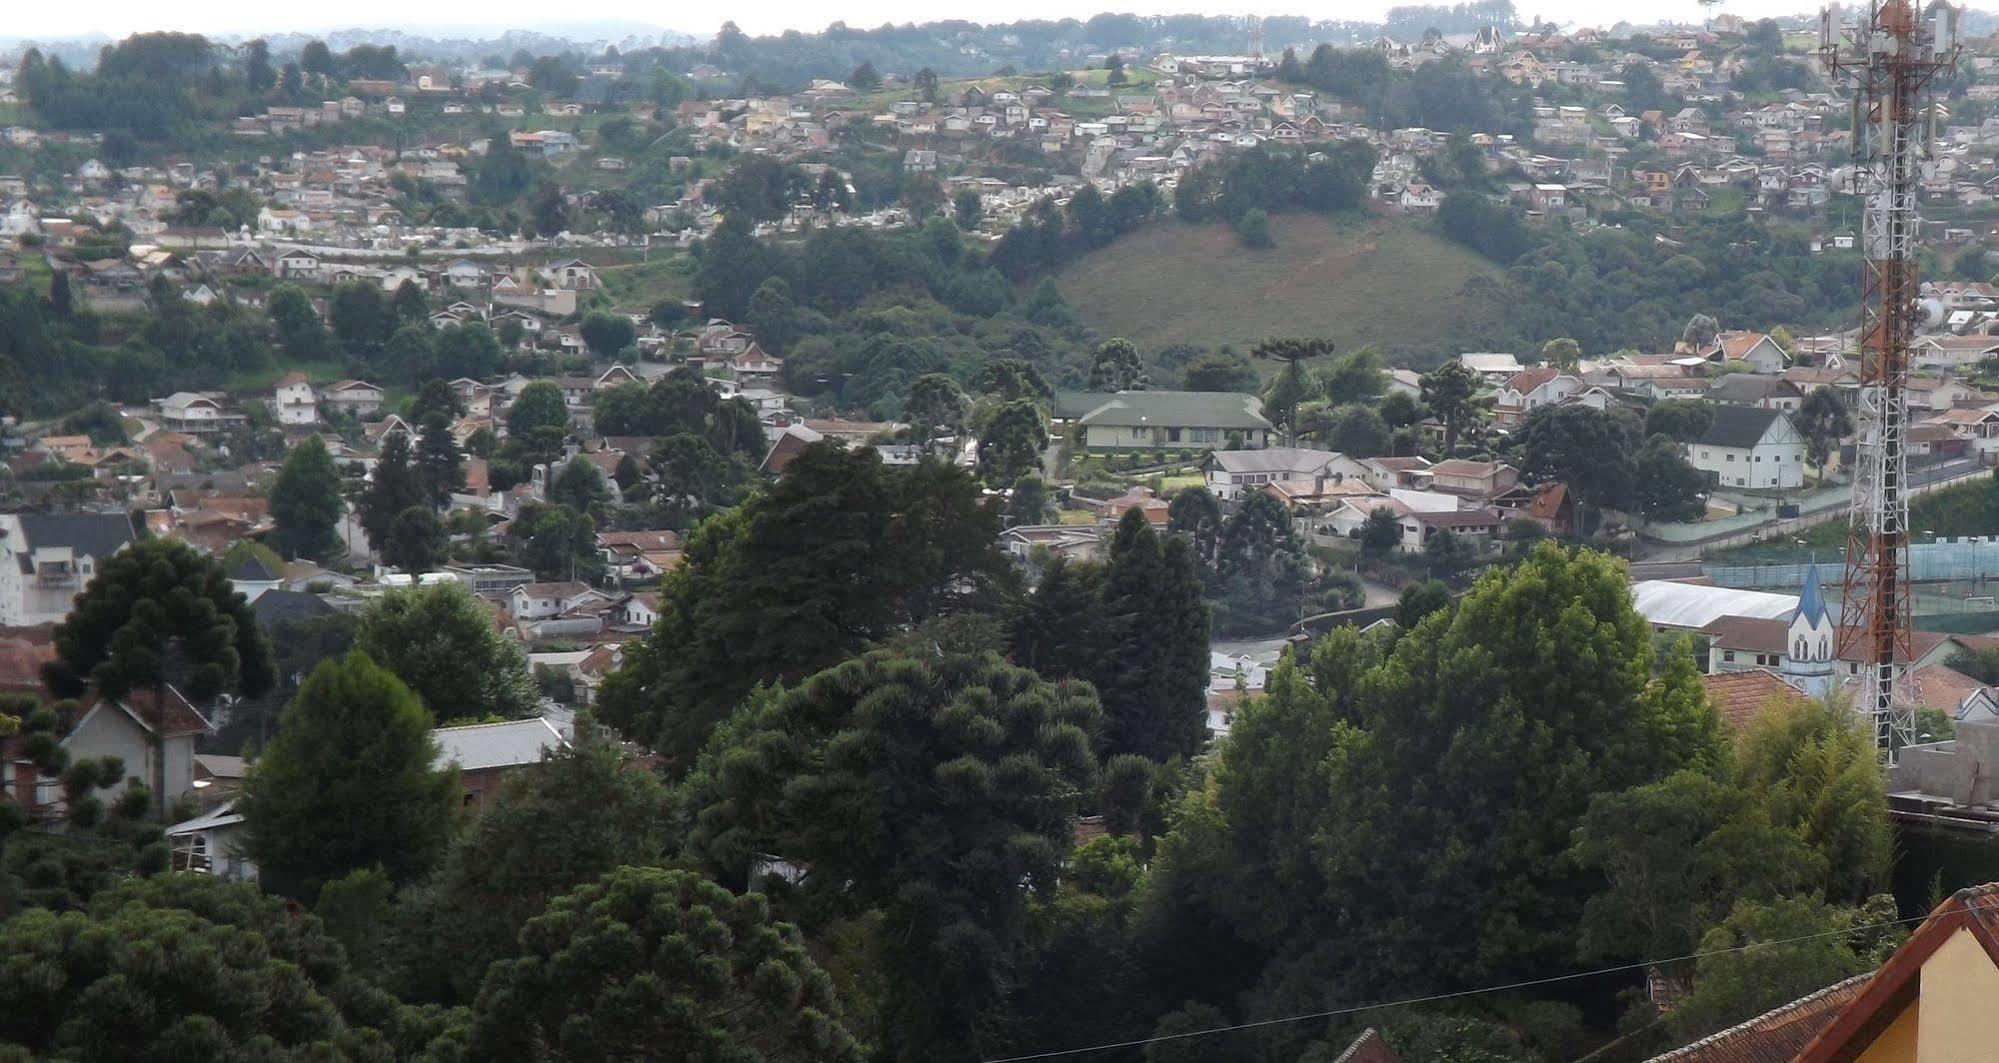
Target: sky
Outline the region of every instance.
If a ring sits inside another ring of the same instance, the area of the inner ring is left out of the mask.
[[[1325,0],[1288,6],[1244,0],[1103,0],[1103,8],[1070,0],[1017,0],[1005,5],[939,3],[934,0],[771,0],[750,5],[663,5],[654,0],[594,0],[584,18],[568,23],[550,20],[546,0],[487,0],[475,5],[426,5],[419,11],[404,0],[345,0],[337,5],[272,4],[265,0],[218,0],[170,5],[151,0],[107,0],[70,4],[12,0],[0,31],[5,37],[53,39],[98,34],[116,37],[147,30],[172,30],[227,35],[362,28],[391,28],[456,36],[489,36],[510,29],[531,29],[577,38],[613,37],[639,27],[659,27],[708,37],[727,18],[752,34],[817,30],[838,19],[856,27],[960,17],[976,21],[1084,17],[1103,9],[1148,14],[1232,14],[1299,15],[1320,19],[1377,19],[1393,0]],[[1607,6],[1597,0],[1515,0],[1522,16],[1581,24],[1605,24],[1604,20],[1697,22],[1709,14],[1730,13],[1751,19],[1813,11],[1814,4],[1797,0],[1724,0],[1713,8],[1702,8],[1696,0],[1647,0]],[[622,27],[612,34],[602,31],[605,24]]]

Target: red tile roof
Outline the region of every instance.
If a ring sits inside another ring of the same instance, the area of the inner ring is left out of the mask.
[[[1333,1063],[1401,1063],[1401,1057],[1385,1043],[1376,1029],[1369,1027],[1363,1031],[1347,1049],[1334,1059]]]
[[[1703,684],[1718,713],[1734,732],[1740,734],[1770,703],[1790,700],[1803,700],[1804,695],[1778,678],[1775,674],[1761,669],[1750,669],[1703,676]]]
[[[1842,1010],[1859,996],[1870,975],[1861,975],[1846,980],[1686,1046],[1653,1058],[1649,1063],[1791,1063],[1803,1046],[1827,1027]]]
[[[1897,1016],[1919,999],[1921,969],[1926,960],[1960,931],[1968,932],[1994,966],[1999,968],[1999,882],[1961,889],[1940,903],[1886,963],[1864,982],[1857,996],[1844,1006],[1794,1058],[1801,1063],[1829,1063],[1834,1060],[1850,1060],[1861,1054]]]

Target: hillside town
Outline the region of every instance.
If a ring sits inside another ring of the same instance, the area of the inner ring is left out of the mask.
[[[1554,24],[1484,0],[1354,21],[1120,14],[1051,21],[601,41],[132,34],[79,63],[77,41],[0,41],[0,1003],[0,1057],[1003,1061],[1088,1053],[1115,1060],[1971,1060],[1999,1038],[1971,990],[1999,979],[1999,792],[1999,81],[1999,19],[1894,0],[1861,12],[1860,55],[1895,63],[1883,39],[1922,43],[1921,158],[1909,204],[1883,207],[1880,133],[1816,17]]]

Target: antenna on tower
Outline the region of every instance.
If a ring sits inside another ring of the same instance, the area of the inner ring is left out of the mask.
[[[1264,22],[1262,17],[1258,15],[1248,15],[1247,20],[1247,27],[1249,32],[1250,54],[1252,58],[1260,60],[1264,55]]]
[[[1914,252],[1920,221],[1916,211],[1920,164],[1931,122],[1930,84],[1957,61],[1956,20],[1947,5],[1935,4],[1929,17],[1919,19],[1911,0],[1870,0],[1865,11],[1836,35],[1830,8],[1821,15],[1820,56],[1828,74],[1850,83],[1853,96],[1853,191],[1862,203],[1862,317],[1858,337],[1860,361],[1859,427],[1846,549],[1840,643],[1842,657],[1862,661],[1864,690],[1857,708],[1871,717],[1877,742],[1890,764],[1914,738],[1913,712],[1907,687],[1912,637],[1907,466],[1909,345],[1915,328],[1919,285]]]

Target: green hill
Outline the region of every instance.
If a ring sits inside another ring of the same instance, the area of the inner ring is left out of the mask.
[[[1247,249],[1225,224],[1192,225],[1166,219],[1065,266],[1055,277],[1077,318],[1108,335],[1123,336],[1150,350],[1174,343],[1247,347],[1270,335],[1324,335],[1346,349],[1369,342],[1398,359],[1427,364],[1456,351],[1489,349],[1503,314],[1497,287],[1501,269],[1435,234],[1426,223],[1409,220],[1335,218],[1289,212],[1271,217],[1275,248]]]

